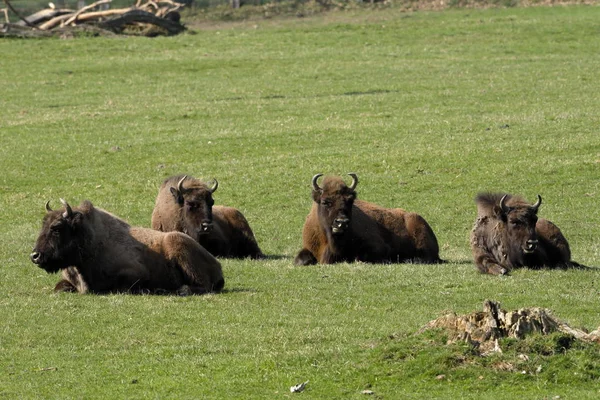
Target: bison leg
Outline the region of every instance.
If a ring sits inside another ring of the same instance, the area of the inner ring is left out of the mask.
[[[474,260],[475,264],[481,273],[489,274],[494,275],[504,275],[509,273],[509,269],[497,263],[493,257],[489,254],[482,251],[474,251]]]
[[[166,257],[174,263],[181,271],[185,281],[184,283],[192,288],[195,293],[204,293],[214,291],[220,291],[224,286],[224,280],[220,263],[203,247],[187,235],[177,232],[171,232],[166,235],[164,241],[164,248]]]
[[[73,292],[86,293],[90,291],[88,285],[79,271],[76,267],[69,267],[62,270],[61,274],[63,279],[57,283],[54,289],[55,292]]]
[[[195,286],[183,285],[178,289],[176,290],[176,294],[180,296],[184,296],[197,295],[206,294],[207,292],[203,287]]]
[[[294,261],[294,264],[298,266],[305,265],[313,265],[317,263],[317,259],[315,257],[308,249],[304,248],[298,253]]]
[[[248,252],[251,258],[254,259],[260,259],[265,258],[265,256],[260,249],[256,241],[254,240],[250,241],[249,239],[248,247],[249,251]]]
[[[57,292],[68,292],[70,293],[77,292],[77,288],[70,282],[66,280],[63,279],[58,282],[55,286],[54,291]]]

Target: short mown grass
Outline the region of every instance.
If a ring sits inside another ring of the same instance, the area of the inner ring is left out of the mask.
[[[3,275],[0,285],[0,398],[276,398],[296,396],[333,399],[364,398],[367,388],[379,398],[598,398],[597,346],[574,345],[556,354],[541,351],[562,338],[533,339],[529,344],[505,343],[505,359],[478,359],[463,345],[446,346],[440,338],[412,335],[427,322],[450,310],[462,313],[480,309],[484,299],[498,300],[506,310],[531,306],[546,307],[573,326],[594,329],[600,324],[599,290],[600,244],[600,150],[598,6],[404,13],[393,10],[329,15],[308,19],[234,24],[169,38],[83,38],[72,40],[0,40],[0,257]],[[57,208],[61,196],[76,205],[85,198],[136,225],[148,226],[160,180],[176,172],[220,180],[215,201],[242,209],[269,260],[222,260],[226,281],[225,293],[198,297],[52,294],[57,278],[35,267],[28,259],[48,200]],[[446,264],[433,266],[346,264],[297,268],[292,261],[301,244],[301,228],[310,206],[310,178],[316,173],[359,174],[358,197],[389,207],[400,207],[423,214],[436,232]],[[539,214],[554,221],[569,239],[574,259],[594,270],[544,271],[521,270],[505,278],[478,275],[471,259],[468,238],[475,215],[474,196],[480,190],[509,191],[533,200],[539,192],[544,200]],[[309,380],[304,394],[291,394],[288,387]],[[531,365],[517,362],[520,352],[530,352]]]

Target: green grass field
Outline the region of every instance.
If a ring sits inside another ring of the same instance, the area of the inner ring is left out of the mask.
[[[545,307],[573,326],[595,329],[600,325],[599,274],[595,271],[520,271],[502,278],[480,275],[472,263],[468,238],[475,216],[474,196],[479,190],[510,191],[534,201],[538,192],[544,199],[539,215],[556,222],[570,242],[574,261],[600,268],[600,79],[600,8],[580,6],[407,13],[394,11],[328,14],[309,19],[291,19],[223,25],[171,38],[83,38],[72,40],[0,40],[0,264],[0,398],[152,398],[195,399],[353,398],[596,399],[600,394],[600,347],[588,345],[557,347],[559,340],[538,338],[522,346],[507,341],[504,354],[488,360],[474,357],[465,345],[444,346],[442,338],[412,335],[423,325],[450,310],[463,313],[480,309],[485,298],[499,301],[504,308]],[[215,202],[237,207],[246,215],[268,260],[222,260],[226,281],[225,293],[198,297],[53,294],[57,275],[49,275],[28,261],[48,199],[56,209],[61,196],[76,205],[85,198],[136,225],[148,226],[160,180],[181,172],[220,180]],[[359,174],[358,198],[421,213],[431,224],[439,240],[444,265],[385,265],[351,264],[294,268],[292,259],[301,246],[301,228],[311,204],[309,179],[316,173]],[[288,387],[309,380],[305,392],[291,395]],[[529,352],[529,363],[517,362],[518,353]]]

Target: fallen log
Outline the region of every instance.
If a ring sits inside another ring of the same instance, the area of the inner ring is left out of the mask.
[[[110,30],[116,33],[120,33],[124,30],[126,26],[136,23],[145,23],[154,25],[167,31],[171,35],[175,35],[183,32],[186,28],[179,23],[166,19],[158,17],[151,13],[140,10],[132,10],[119,17],[102,22],[97,25],[104,29]]]
[[[23,20],[16,22],[17,25],[26,26],[28,21],[32,25],[36,26],[51,19],[55,17],[74,13],[75,11],[71,9],[44,9],[24,18]]]

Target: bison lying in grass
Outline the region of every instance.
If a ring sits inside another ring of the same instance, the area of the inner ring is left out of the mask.
[[[372,203],[356,200],[356,188],[358,181],[356,174],[349,174],[353,179],[349,187],[340,177],[326,176],[320,188],[316,180],[323,174],[317,174],[312,179],[312,192],[313,204],[303,229],[303,248],[295,258],[295,265],[306,265],[318,263],[328,264],[332,263],[360,261],[375,263],[409,262],[432,263],[440,263],[438,242],[430,226],[420,215],[397,208],[393,209],[384,208]]]
[[[182,233],[165,233],[146,228],[132,227],[124,221],[104,210],[94,207],[90,201],[83,201],[79,207],[71,208],[68,203],[61,199],[65,209],[53,211],[46,202],[47,213],[43,220],[42,228],[30,257],[33,263],[50,273],[62,271],[62,280],[56,285],[55,290],[85,293],[129,292],[140,293],[160,291],[175,292],[182,294],[200,294],[221,290],[225,284],[220,263],[207,251],[190,237]]]
[[[212,254],[216,256],[239,258],[262,258],[263,254],[246,219],[240,211],[232,207],[220,206],[213,206],[214,202],[212,195],[218,187],[216,179],[211,186],[201,180],[185,175],[169,177],[161,184],[152,215],[152,228],[163,232],[178,231],[186,233],[196,240]]]
[[[568,242],[556,225],[545,219],[538,219],[537,214],[543,198],[539,195],[536,203],[532,205],[520,197],[502,193],[479,193],[475,200],[479,212],[471,234],[471,245],[475,264],[482,273],[501,275],[509,273],[512,269],[521,267],[542,268],[555,268],[584,267],[577,263],[571,261],[571,254]]]

